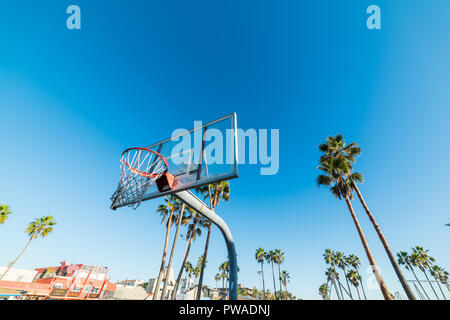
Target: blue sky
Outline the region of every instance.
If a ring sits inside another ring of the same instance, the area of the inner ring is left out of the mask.
[[[159,200],[148,201],[135,211],[127,208],[114,212],[109,209],[109,198],[118,182],[120,153],[126,147],[149,144],[169,136],[174,128],[191,128],[194,120],[208,121],[237,111],[239,128],[280,129],[280,172],[274,176],[260,176],[258,166],[241,165],[239,179],[231,181],[232,199],[218,210],[229,225],[237,245],[240,283],[250,287],[260,286],[254,254],[256,247],[283,249],[287,259],[283,268],[291,274],[290,291],[305,299],[319,299],[318,286],[325,281],[322,253],[327,248],[358,254],[366,269],[368,262],[345,204],[315,185],[318,145],[329,135],[343,133],[348,141],[358,142],[364,151],[356,164],[367,180],[360,188],[395,253],[419,244],[429,249],[439,265],[450,269],[450,257],[448,253],[450,208],[448,200],[449,162],[450,76],[450,10],[448,1],[282,1],[41,1],[37,2],[4,0],[0,5],[0,125],[1,167],[0,202],[10,204],[14,214],[0,229],[0,265],[7,265],[26,243],[26,224],[36,217],[52,214],[59,224],[47,239],[37,239],[16,266],[28,268],[56,265],[64,259],[73,263],[97,264],[110,267],[113,278],[154,278],[160,265],[164,231],[155,212]],[[355,208],[377,263],[390,291],[402,291],[378,238],[359,204],[354,202]],[[226,248],[216,228],[212,236],[205,280],[211,285],[219,264],[226,259]],[[82,8],[82,30],[70,31],[65,26],[67,6],[75,3]],[[381,6],[382,30],[367,30],[365,10],[371,3]],[[205,237],[195,241],[189,261],[196,261],[203,249]],[[175,260],[177,270],[185,245],[180,242]],[[383,298],[378,290],[367,290],[370,298]],[[270,268],[266,266],[266,287],[271,288]]]

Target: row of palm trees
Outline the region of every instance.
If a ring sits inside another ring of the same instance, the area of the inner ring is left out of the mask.
[[[411,249],[410,255],[404,251],[397,252],[397,257],[399,265],[403,265],[405,269],[411,272],[416,280],[411,281],[419,297],[430,300],[432,296],[439,300],[442,298],[446,300],[447,298],[442,288],[441,284],[445,286],[450,293],[450,288],[448,281],[449,273],[444,269],[434,264],[435,260],[429,253],[429,250],[426,250],[422,247],[416,246]],[[422,284],[423,281],[419,279],[415,271],[415,268],[422,272],[426,279],[433,294],[434,295],[429,295]],[[434,283],[438,286],[441,296],[440,297],[427,274],[427,272],[435,279]]]
[[[373,272],[376,278],[383,296],[387,300],[392,300],[392,297],[381,275],[359,222],[352,204],[353,196],[353,192],[355,192],[368,217],[374,227],[400,282],[409,299],[413,300],[417,299],[405,278],[381,230],[360,191],[356,183],[363,183],[363,178],[362,174],[353,170],[356,159],[361,153],[361,148],[355,143],[346,144],[342,135],[338,134],[339,135],[327,137],[327,141],[317,146],[322,153],[319,159],[319,164],[318,169],[324,172],[317,177],[316,182],[318,186],[329,186],[332,193],[336,198],[345,200],[347,206],[354,223]]]
[[[179,236],[186,240],[186,248],[183,260],[179,270],[175,284],[175,288],[170,299],[175,300],[178,287],[183,274],[186,270],[186,266],[193,241],[202,234],[202,230],[207,230],[207,235],[204,250],[198,270],[199,288],[196,299],[200,301],[204,271],[206,266],[209,247],[210,236],[212,229],[212,224],[210,220],[202,216],[192,208],[185,204],[174,195],[169,195],[164,198],[164,203],[157,208],[157,212],[161,215],[162,219],[161,223],[165,225],[166,230],[163,251],[160,268],[154,291],[153,300],[170,298],[166,296],[169,272],[171,268],[175,250]],[[205,201],[209,201],[211,209],[214,211],[222,200],[229,201],[230,197],[230,189],[228,181],[222,181],[198,188],[197,192],[201,194]],[[168,241],[174,224],[176,224],[176,229],[171,248],[168,262],[166,267],[166,258],[169,245]],[[181,226],[187,226],[186,231],[184,236],[180,234]],[[161,282],[164,283],[161,295],[159,295]]]
[[[266,251],[262,248],[257,248],[255,254],[255,258],[257,262],[261,265],[261,270],[260,272],[262,280],[262,295],[265,299],[266,295],[265,281],[264,272],[264,264],[267,263],[271,264],[272,269],[272,273],[273,285],[275,297],[282,299],[286,297],[287,291],[287,284],[290,280],[290,274],[285,270],[281,271],[281,266],[285,261],[285,257],[284,253],[279,249],[272,250]],[[278,270],[279,290],[277,291],[276,285],[274,268],[274,264],[278,265]],[[284,294],[283,291],[283,285],[284,287]]]
[[[44,217],[34,219],[33,221],[29,223],[25,231],[28,236],[28,240],[25,246],[22,250],[14,260],[8,264],[6,271],[2,274],[0,274],[0,280],[2,280],[16,263],[30,245],[32,241],[39,237],[47,237],[53,231],[53,227],[57,224],[52,216],[42,216]],[[0,204],[0,225],[3,225],[12,213],[8,205],[4,205]]]
[[[190,280],[193,276],[194,278],[194,283],[200,275],[201,271],[201,267],[203,260],[203,256],[200,256],[197,260],[197,265],[194,267],[191,262],[187,261],[184,266],[184,271],[186,272],[186,276],[185,280],[186,286],[187,287],[190,282]]]
[[[323,284],[319,287],[319,293],[325,301],[326,300],[330,299],[331,291],[334,286],[338,300],[344,300],[344,292],[350,299],[354,299],[350,284],[355,288],[359,300],[361,300],[361,296],[358,287],[361,286],[364,299],[367,299],[362,281],[362,278],[359,272],[359,267],[361,264],[359,257],[353,254],[347,256],[339,251],[334,251],[330,249],[326,249],[323,257],[327,265],[331,265],[330,266],[325,273],[328,282]],[[347,288],[341,283],[340,271],[341,269],[346,282]]]

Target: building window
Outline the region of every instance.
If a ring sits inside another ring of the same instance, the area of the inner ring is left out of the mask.
[[[89,292],[91,290],[91,286],[85,286],[83,290],[83,292]]]
[[[95,294],[99,292],[99,289],[97,288],[93,288],[91,292],[91,293]]]
[[[71,291],[75,292],[79,292],[81,289],[81,287],[77,287],[76,284],[72,289]]]
[[[63,284],[59,283],[55,283],[53,286],[53,288],[58,289],[62,289],[63,288]]]

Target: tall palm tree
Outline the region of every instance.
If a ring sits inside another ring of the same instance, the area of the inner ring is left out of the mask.
[[[214,213],[216,207],[218,206],[221,200],[229,201],[230,197],[230,187],[228,181],[222,181],[220,182],[216,182],[212,184],[198,188],[197,190],[203,195],[205,200],[209,199],[211,209]],[[203,283],[204,273],[209,245],[212,224],[210,220],[208,224],[208,229],[203,256],[203,260],[201,268],[199,283],[199,287],[201,288]],[[201,290],[198,290],[196,299],[200,301]]]
[[[177,221],[177,225],[175,234],[169,258],[169,261],[166,269],[166,273],[164,277],[164,284],[161,296],[161,299],[165,299],[167,289],[169,280],[169,272],[172,266],[173,257],[177,243],[180,227],[183,224],[187,224],[189,220],[187,216],[184,215],[185,209],[185,203],[180,201],[177,198],[175,201],[176,209],[174,215],[174,220]],[[178,215],[175,214],[178,213]]]
[[[336,270],[335,262],[335,252],[330,249],[326,249],[324,254],[323,255],[324,259],[327,264],[331,264],[332,268],[330,269],[334,272],[327,271],[326,275],[327,275],[334,285],[338,299],[341,300],[343,299],[342,292],[340,288],[341,287],[337,285],[336,280],[338,280],[338,274]]]
[[[430,300],[430,299],[426,291],[423,287],[416,274],[412,265],[412,257],[407,254],[407,252],[401,251],[397,254],[398,264],[400,265],[404,265],[406,269],[412,272],[418,284],[422,290],[428,300]],[[417,286],[416,289],[417,291]]]
[[[271,264],[272,268],[273,282],[274,289],[274,293],[275,295],[277,291],[276,290],[275,279],[274,268],[274,264],[276,260],[276,256],[274,251],[272,250],[268,250],[270,251],[266,252],[266,258],[265,256],[266,261],[267,261]]]
[[[347,264],[345,255],[342,252],[338,251],[335,254],[335,261],[338,267],[342,269],[344,273],[345,278],[348,290],[349,290],[348,294],[353,301],[353,299],[351,291],[349,284],[348,279],[345,275],[346,275],[346,268]]]
[[[282,291],[282,287],[281,274],[281,270],[280,266],[285,262],[285,259],[284,252],[283,252],[279,249],[275,249],[274,254],[275,252],[275,261],[274,261],[278,266],[278,270],[280,284],[279,282],[280,293]]]
[[[224,290],[224,294],[227,294],[227,290],[226,286],[227,284],[226,280],[228,279],[229,265],[229,264],[228,260],[220,264],[219,269],[221,275],[222,281],[222,287],[225,291]]]
[[[424,250],[423,247],[417,246],[413,248],[412,249],[412,253],[411,257],[412,263],[413,265],[418,267],[424,274],[433,292],[438,300],[440,299],[427,275],[426,270],[431,270],[431,266],[433,261],[435,259],[428,254],[429,250]]]
[[[358,179],[358,173],[352,173],[350,168],[346,160],[339,158],[328,158],[321,158],[319,169],[326,173],[326,175],[319,175],[317,178],[317,185],[320,186],[324,185],[327,186],[331,186],[330,191],[339,199],[344,199],[349,210],[371,266],[380,288],[383,295],[386,300],[393,300],[380,273],[364,235],[361,227],[352,207],[351,201],[353,197],[350,180]]]
[[[350,186],[356,193],[364,209],[377,233],[378,236],[384,248],[402,286],[406,294],[410,300],[415,300],[416,298],[404,276],[389,246],[387,241],[374,217],[364,199],[356,183],[363,183],[363,177],[361,173],[357,173],[355,174],[348,174],[348,182]],[[360,155],[361,151],[360,147],[355,143],[351,143],[347,145],[342,135],[338,134],[339,135],[327,137],[327,141],[319,146],[320,151],[324,153],[321,158],[321,160],[331,159],[335,158],[340,159],[346,162],[351,171],[353,168],[353,164],[358,156]]]
[[[188,289],[189,289],[188,287],[190,280],[191,279],[194,272],[194,268],[190,261],[186,261],[184,265],[183,264],[183,269],[186,273],[185,282],[185,288]],[[176,291],[176,288],[174,288],[174,291]]]
[[[356,272],[359,277],[360,284],[363,292],[364,298],[366,301],[367,299],[367,298],[365,294],[364,286],[363,285],[361,276],[359,272],[359,267],[361,264],[359,257],[353,254],[350,254],[346,259],[347,264],[355,269]]]
[[[431,268],[430,273],[435,279],[437,283],[441,293],[443,296],[445,301],[446,300],[447,300],[445,295],[442,289],[440,284],[442,281],[440,275],[441,273],[442,275],[442,269],[436,265],[433,265]]]
[[[11,211],[8,205],[4,205],[0,204],[0,224],[4,224],[6,220],[9,216],[11,213]]]
[[[161,223],[164,223],[166,220],[166,231],[162,257],[161,262],[160,270],[157,279],[156,285],[153,294],[153,300],[157,300],[159,296],[160,283],[163,277],[165,264],[171,227],[173,223],[172,217],[178,205],[178,203],[174,195],[170,195],[165,197],[164,201],[165,203],[158,206],[157,211],[162,217]]]
[[[0,277],[1,281],[9,271],[22,255],[28,247],[33,240],[40,236],[43,238],[48,236],[52,232],[54,227],[56,223],[53,216],[44,216],[40,218],[37,218],[29,224],[25,232],[27,233],[29,238],[27,243],[23,250],[19,254],[14,261],[9,264],[7,269]]]
[[[180,283],[185,264],[189,255],[192,243],[196,238],[197,236],[201,236],[202,233],[201,228],[206,224],[206,219],[199,215],[195,210],[190,207],[186,207],[190,218],[192,222],[188,225],[188,229],[186,235],[186,241],[188,241],[188,245],[186,250],[182,264],[175,283],[174,290],[172,293],[172,300],[176,300],[176,295],[178,288],[179,283]]]
[[[287,292],[287,284],[290,280],[290,276],[288,272],[285,270],[283,270],[280,274],[280,279],[285,289],[285,295]],[[281,289],[280,290],[281,292]],[[286,297],[285,298],[286,300]]]
[[[346,278],[348,278],[352,284],[356,289],[358,296],[359,300],[361,300],[361,297],[358,288],[358,286],[360,282],[360,277],[356,272],[356,271],[351,269],[351,271],[350,269],[346,275]]]
[[[215,276],[216,286],[216,291],[218,288],[218,283],[221,279],[221,276],[218,272]]]
[[[261,264],[261,273],[263,289],[263,294],[264,296],[265,289],[264,270],[264,265],[266,254],[263,248],[259,248],[256,250],[255,257],[256,261]]]
[[[329,300],[328,293],[328,289],[329,291],[328,285],[324,283],[325,284],[322,284],[319,288],[319,293],[322,297],[323,300]]]
[[[449,291],[450,291],[450,287],[448,283],[448,281],[449,273],[444,269],[435,265],[432,268],[435,275],[439,278],[440,282],[446,286],[448,290]]]
[[[200,256],[197,261],[197,264],[195,268],[193,268],[194,282],[196,281],[200,274],[201,270],[201,266],[203,258],[204,257]],[[198,285],[197,288],[197,292],[201,291],[201,289]]]

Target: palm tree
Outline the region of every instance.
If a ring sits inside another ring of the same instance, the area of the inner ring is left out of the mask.
[[[389,246],[387,241],[363,197],[357,185],[357,182],[362,183],[363,181],[363,177],[361,173],[357,173],[353,174],[348,174],[348,181],[350,188],[355,191],[364,209],[377,233],[378,236],[386,252],[400,282],[407,295],[410,300],[415,300],[416,298],[404,276]],[[320,160],[335,159],[339,159],[345,161],[351,172],[353,168],[353,164],[356,160],[355,158],[359,156],[361,152],[360,147],[355,143],[351,143],[347,145],[342,135],[340,133],[334,137],[327,137],[327,142],[320,145],[319,146],[320,151],[324,152]]]
[[[266,254],[264,250],[265,249],[259,248],[256,250],[255,257],[256,261],[261,264],[261,271],[263,290],[263,294],[264,296],[265,289],[264,270],[264,265]]]
[[[326,249],[324,254],[323,255],[324,259],[327,264],[331,264],[332,268],[327,270],[326,274],[332,282],[334,285],[338,299],[342,301],[342,291],[340,290],[340,286],[338,287],[336,283],[336,279],[337,280],[339,281],[337,271],[336,271],[334,259],[335,259],[335,252],[330,249]]]
[[[412,272],[417,282],[421,288],[425,295],[428,300],[430,300],[430,299],[426,291],[423,287],[416,274],[415,274],[413,266],[411,265],[412,263],[412,257],[410,256],[408,256],[407,252],[401,251],[398,253],[397,254],[398,264],[400,265],[404,265],[406,269]],[[417,288],[416,286],[416,290],[418,290]]]
[[[328,289],[329,291],[328,285],[324,283],[325,284],[322,284],[319,288],[319,294],[322,296],[323,300],[329,300],[328,293]]]
[[[359,300],[361,300],[361,297],[359,292],[358,287],[359,284],[361,279],[359,275],[358,275],[356,271],[351,269],[352,270],[349,270],[346,276],[346,278],[348,278],[352,284],[356,289],[358,296]]]
[[[0,224],[4,224],[6,220],[9,216],[11,213],[11,211],[8,205],[1,205],[0,203]]]
[[[446,285],[447,288],[450,292],[450,287],[448,283],[448,279],[449,273],[445,270],[443,268],[439,267],[436,265],[435,264],[432,268],[435,274],[439,279],[442,284]]]
[[[279,249],[275,249],[274,254],[275,252],[275,261],[274,261],[278,266],[279,281],[279,285],[280,293],[282,290],[282,282],[280,277],[281,273],[281,271],[280,267],[285,261],[284,252],[280,252],[282,251]]]
[[[365,294],[364,286],[363,285],[361,276],[359,272],[359,267],[361,264],[359,257],[353,254],[350,254],[346,259],[347,264],[355,269],[356,272],[359,277],[360,284],[363,292],[364,298],[366,301],[367,299],[367,298]]]
[[[393,300],[380,273],[364,235],[361,227],[352,207],[351,201],[353,197],[351,186],[351,181],[358,179],[359,175],[358,173],[352,173],[347,161],[341,158],[320,158],[320,165],[318,168],[326,173],[326,175],[319,175],[317,178],[317,185],[320,186],[324,185],[331,186],[330,191],[339,199],[344,199],[349,210],[371,266],[374,274],[380,287],[381,292],[386,300]]]
[[[201,271],[201,267],[203,259],[203,256],[200,256],[197,261],[197,264],[195,268],[193,268],[194,281],[196,281],[199,276]],[[197,284],[197,292],[201,291],[201,289]]]
[[[186,273],[185,282],[185,288],[189,290],[188,285],[192,276],[194,272],[194,269],[191,263],[192,262],[186,261],[184,265],[183,264],[183,269]],[[177,291],[176,288],[174,288],[174,291]]]
[[[171,268],[174,254],[177,243],[179,232],[179,231],[181,224],[187,224],[189,220],[184,214],[185,209],[185,205],[184,202],[178,201],[176,198],[175,202],[176,210],[175,212],[179,215],[175,215],[174,220],[177,221],[177,225],[176,232],[174,237],[172,246],[169,259],[168,265],[166,269],[166,273],[164,277],[164,284],[161,296],[161,299],[165,299],[167,289],[169,280],[169,272]]]
[[[220,204],[220,200],[229,201],[230,197],[230,189],[228,181],[222,181],[220,182],[216,182],[212,184],[198,188],[197,190],[203,195],[205,200],[209,199],[211,209],[214,213],[216,207]],[[207,254],[208,253],[210,237],[212,224],[210,220],[207,227],[208,231],[204,251],[202,264],[199,282],[200,289],[202,286],[204,274],[204,269],[206,264]],[[197,300],[200,300],[201,289],[197,293]]]
[[[165,223],[163,222],[166,221],[166,230],[164,246],[160,269],[157,280],[155,288],[153,294],[153,300],[157,300],[159,295],[160,283],[163,276],[167,251],[170,232],[173,222],[172,218],[175,210],[176,210],[178,203],[174,195],[166,196],[164,200],[165,204],[161,204],[157,209],[157,211],[162,217],[161,223]]]
[[[225,296],[227,293],[227,284],[226,280],[228,279],[229,265],[229,264],[228,260],[220,264],[219,269],[221,275],[222,281],[222,287],[225,291],[224,292]],[[225,280],[225,284],[224,282]]]
[[[335,261],[338,267],[342,269],[343,269],[344,274],[348,290],[349,290],[348,294],[353,301],[353,299],[351,291],[349,284],[348,279],[345,275],[346,275],[346,268],[345,268],[347,265],[346,259],[347,259],[343,253],[339,251],[338,250],[335,254]]]
[[[276,256],[274,251],[273,250],[269,250],[269,252],[266,252],[266,256],[265,258],[270,264],[271,262],[272,268],[273,282],[274,290],[274,294],[276,294],[275,276],[274,275],[274,264],[276,260]]]
[[[433,286],[426,273],[426,269],[431,270],[431,265],[434,260],[435,259],[428,254],[429,250],[424,250],[423,247],[417,246],[413,248],[412,249],[412,253],[411,257],[412,263],[413,265],[418,267],[424,274],[433,292],[439,301],[439,297],[436,292]]]
[[[437,283],[442,295],[443,295],[445,301],[446,300],[447,300],[445,295],[441,287],[440,282],[445,283],[443,282],[442,281],[440,276],[442,273],[443,269],[442,269],[436,265],[433,265],[430,271],[431,274],[435,279]]]
[[[189,219],[192,219],[192,223],[188,225],[188,230],[186,234],[186,241],[188,241],[188,244],[181,267],[176,280],[174,290],[172,293],[172,300],[176,300],[176,293],[184,270],[184,266],[186,262],[189,255],[192,243],[196,238],[197,236],[201,236],[202,230],[201,232],[201,228],[206,224],[206,219],[199,215],[195,210],[190,207],[186,207],[189,214]]]
[[[218,288],[218,283],[221,279],[221,276],[218,272],[215,276],[216,286],[216,291]]]
[[[7,270],[0,276],[0,280],[2,280],[12,267],[15,264],[25,251],[33,240],[40,236],[45,237],[49,235],[53,231],[53,227],[57,224],[52,216],[44,216],[40,218],[37,218],[29,224],[25,231],[28,235],[29,239],[26,245],[14,261],[9,264]]]
[[[287,284],[290,280],[290,276],[288,272],[285,270],[283,270],[280,274],[280,280],[282,283],[285,289],[285,293],[287,293]],[[281,287],[280,290],[281,292]]]

